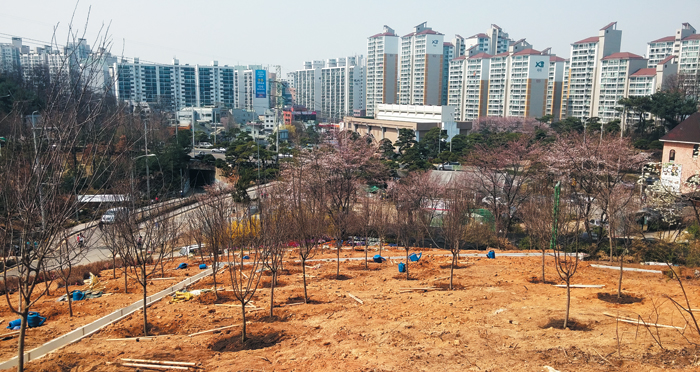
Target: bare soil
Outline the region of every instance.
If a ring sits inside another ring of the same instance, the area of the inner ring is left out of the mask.
[[[142,315],[139,311],[91,336],[28,364],[27,371],[122,371],[131,369],[115,365],[119,358],[194,361],[206,371],[470,371],[542,371],[545,365],[561,371],[657,371],[672,369],[693,371],[700,369],[700,351],[695,346],[700,340],[692,320],[675,307],[669,297],[685,304],[677,283],[660,274],[625,272],[623,282],[624,300],[616,302],[618,271],[593,268],[583,261],[571,284],[605,284],[604,288],[572,288],[570,326],[563,329],[566,289],[539,282],[541,257],[461,258],[454,275],[455,290],[447,291],[450,257],[436,250],[424,253],[420,262],[408,264],[411,281],[397,271],[397,262],[370,263],[367,271],[361,261],[341,262],[341,280],[335,278],[336,262],[322,262],[319,268],[307,268],[310,304],[303,304],[303,291],[300,265],[289,260],[275,290],[274,317],[269,318],[269,276],[264,274],[252,303],[259,309],[247,309],[248,341],[241,342],[240,326],[191,337],[192,333],[241,323],[241,306],[236,304],[227,273],[217,277],[224,289],[217,298],[210,292],[184,303],[156,302],[148,311],[152,334],[164,336],[140,341],[106,341],[112,338],[136,337],[142,334]],[[108,281],[108,296],[75,304],[76,318],[67,318],[67,304],[55,303],[56,296],[48,296],[36,309],[50,317],[44,326],[29,331],[30,348],[139,299],[139,292],[123,295],[123,278]],[[604,312],[654,323],[684,327],[687,319],[691,322],[684,331],[667,328],[648,328],[618,321]],[[693,307],[700,308],[700,284],[690,273],[684,283]],[[16,350],[16,339],[0,342],[0,357],[6,361]],[[547,258],[547,282],[560,283],[551,258]],[[175,281],[153,281],[149,294],[172,285]],[[212,288],[213,280],[209,276],[189,289]],[[167,271],[166,276],[193,274],[199,269]],[[345,249],[340,257],[364,257],[364,253]],[[404,256],[404,250],[390,250],[383,256]],[[335,252],[327,250],[316,258],[334,258]],[[0,316],[6,321],[12,317],[5,308]],[[439,288],[404,292],[406,288]],[[111,278],[111,272],[102,272],[102,279]],[[364,301],[361,305],[349,293]]]

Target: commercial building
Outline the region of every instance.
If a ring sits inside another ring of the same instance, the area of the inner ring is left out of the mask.
[[[373,116],[377,104],[386,103],[390,104],[397,102],[398,71],[399,55],[399,38],[391,28],[385,25],[382,32],[369,37],[367,43],[366,78],[366,90],[365,99],[366,115]]]
[[[438,105],[442,104],[443,58],[443,51],[444,35],[431,29],[425,22],[414,27],[414,31],[401,37],[400,75],[399,79],[398,102],[403,105]]]
[[[449,141],[456,135],[465,133],[472,128],[470,123],[456,121],[455,107],[451,106],[400,105],[396,104],[379,104],[374,119],[354,117],[345,117],[344,122],[345,128],[363,135],[370,135],[376,140],[388,139],[394,142],[398,140],[399,130],[404,129],[412,130],[415,134],[415,138],[418,142],[429,130],[437,127],[445,130]]]
[[[293,72],[288,75],[293,79],[295,92],[295,103],[317,112],[321,118],[335,122],[341,121],[344,116],[352,115],[355,110],[365,110],[365,68],[363,56],[353,56],[322,61],[305,62],[304,69]]]

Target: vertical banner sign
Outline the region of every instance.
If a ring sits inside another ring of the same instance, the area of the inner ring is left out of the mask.
[[[266,98],[266,83],[267,81],[266,70],[255,70],[255,86],[256,98]]]

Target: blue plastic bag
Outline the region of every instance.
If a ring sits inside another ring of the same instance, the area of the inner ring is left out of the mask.
[[[80,290],[76,290],[72,292],[72,300],[75,301],[80,301],[84,299],[85,298],[85,294],[81,291]]]
[[[207,267],[207,265],[205,264],[200,264],[199,267],[199,269],[206,269]]]
[[[188,267],[187,263],[182,262],[184,263],[180,263],[176,269],[184,269]]]
[[[487,257],[490,259],[495,259],[495,252],[492,250],[491,250],[487,253]]]

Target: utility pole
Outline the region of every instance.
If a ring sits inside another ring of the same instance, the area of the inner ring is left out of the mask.
[[[33,111],[31,115],[32,132],[33,136],[33,142],[35,154],[35,166],[38,172],[39,176],[43,175],[40,169],[39,158],[36,135],[36,118],[35,113],[38,113],[38,111]],[[45,213],[44,203],[43,196],[43,184],[39,178],[38,182],[40,206],[42,229],[44,231],[46,230]]]

